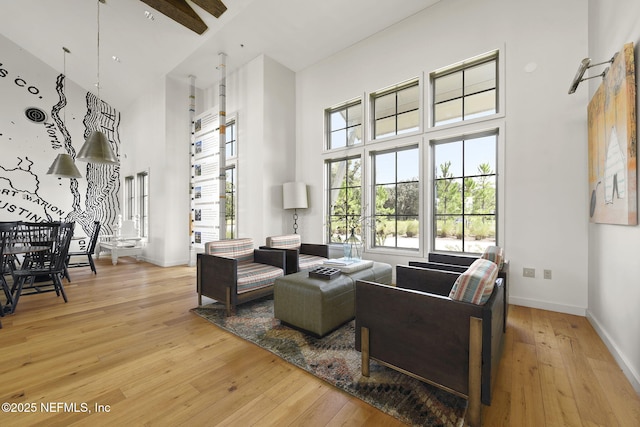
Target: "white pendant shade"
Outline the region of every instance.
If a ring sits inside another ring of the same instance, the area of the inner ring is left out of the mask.
[[[109,164],[119,165],[118,159],[115,154],[107,137],[101,131],[93,131],[89,136],[80,150],[76,158],[79,161],[84,161],[92,163]]]
[[[83,178],[70,155],[66,154],[58,154],[58,155],[52,164],[46,174],[48,174],[64,178]]]

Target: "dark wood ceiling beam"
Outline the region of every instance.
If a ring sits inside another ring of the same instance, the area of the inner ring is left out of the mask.
[[[187,4],[186,0],[141,0],[141,1],[168,17],[197,33],[198,34],[203,34],[208,28],[204,22],[192,8]]]
[[[220,0],[192,0],[193,4],[194,3],[218,19],[227,9],[226,5]]]

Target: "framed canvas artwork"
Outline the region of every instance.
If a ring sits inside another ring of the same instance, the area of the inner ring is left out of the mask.
[[[590,221],[596,223],[631,225],[637,225],[637,179],[636,93],[633,43],[628,43],[616,54],[612,63],[601,84],[588,105],[588,147],[589,159]]]

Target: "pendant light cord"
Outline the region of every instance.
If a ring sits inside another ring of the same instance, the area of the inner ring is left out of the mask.
[[[63,122],[66,126],[66,103],[67,105],[66,96],[66,54],[71,51],[69,51],[66,47],[62,47],[63,51],[63,75],[62,96],[63,94],[65,104],[63,112]]]
[[[97,37],[97,92],[98,102],[100,99],[100,3],[104,1],[100,0],[97,0]]]

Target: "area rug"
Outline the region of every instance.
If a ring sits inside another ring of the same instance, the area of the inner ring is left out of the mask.
[[[409,425],[424,426],[462,426],[466,405],[466,400],[419,381],[372,361],[370,367],[370,377],[362,377],[361,372],[361,353],[355,350],[355,321],[350,322],[322,338],[316,338],[281,324],[273,315],[273,298],[267,298],[239,305],[236,314],[227,318],[224,305],[216,303],[193,309],[193,312],[222,328],[271,352],[319,378],[356,397]]]

